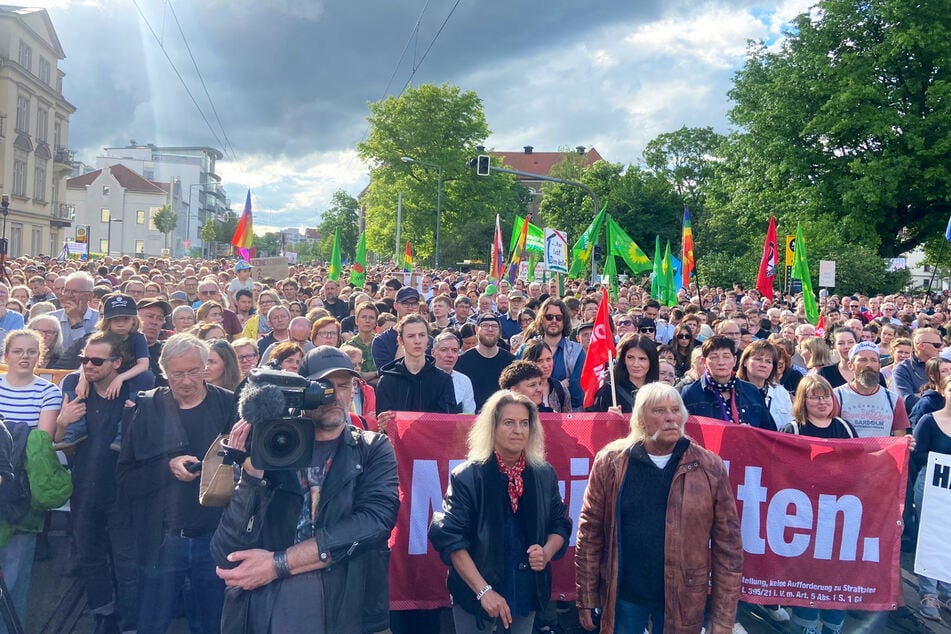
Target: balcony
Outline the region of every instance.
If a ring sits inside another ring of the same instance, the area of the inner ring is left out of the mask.
[[[56,148],[53,157],[55,163],[70,165],[71,168],[74,161],[74,152],[66,148]]]
[[[51,205],[50,218],[51,227],[70,227],[75,219],[75,208],[73,205],[61,203]]]

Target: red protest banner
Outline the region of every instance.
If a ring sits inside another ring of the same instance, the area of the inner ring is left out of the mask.
[[[907,475],[907,440],[889,438],[828,441],[770,432],[691,417],[686,432],[702,445],[721,456],[727,464],[737,500],[745,553],[742,600],[754,603],[873,610],[891,609],[900,593],[899,569],[901,518]],[[433,510],[439,510],[450,470],[466,459],[465,440],[472,416],[401,413],[389,430],[397,453],[401,502],[397,525],[391,538],[390,601],[393,610],[428,609],[450,605],[445,585],[446,568],[428,542],[427,533]],[[541,415],[546,437],[547,459],[561,476],[562,492],[575,528],[594,454],[609,441],[627,434],[628,421],[609,414]],[[575,596],[573,555],[576,538],[573,534],[566,557],[553,563],[553,599],[573,600]]]

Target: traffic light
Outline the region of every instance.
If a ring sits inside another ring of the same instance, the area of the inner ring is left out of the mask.
[[[487,155],[478,155],[477,160],[476,171],[478,176],[488,176],[490,173],[490,157]]]

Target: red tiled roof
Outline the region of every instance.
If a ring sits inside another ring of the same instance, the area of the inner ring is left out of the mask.
[[[149,193],[167,193],[167,189],[164,189],[159,185],[145,178],[122,164],[115,164],[108,168],[120,185],[126,190]],[[101,169],[67,180],[67,188],[81,189],[92,184],[104,171]]]
[[[550,175],[552,168],[563,161],[566,155],[574,152],[540,152],[534,151],[530,153],[511,151],[497,151],[490,154],[501,158],[505,166],[519,171],[535,173],[545,175]],[[589,166],[602,158],[596,149],[592,147],[585,152],[584,159],[584,165]]]

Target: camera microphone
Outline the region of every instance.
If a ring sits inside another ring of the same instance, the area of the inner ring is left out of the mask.
[[[287,406],[284,394],[280,387],[269,384],[259,384],[249,380],[239,399],[238,408],[239,416],[249,422],[252,426],[261,424],[268,420],[287,415]]]

